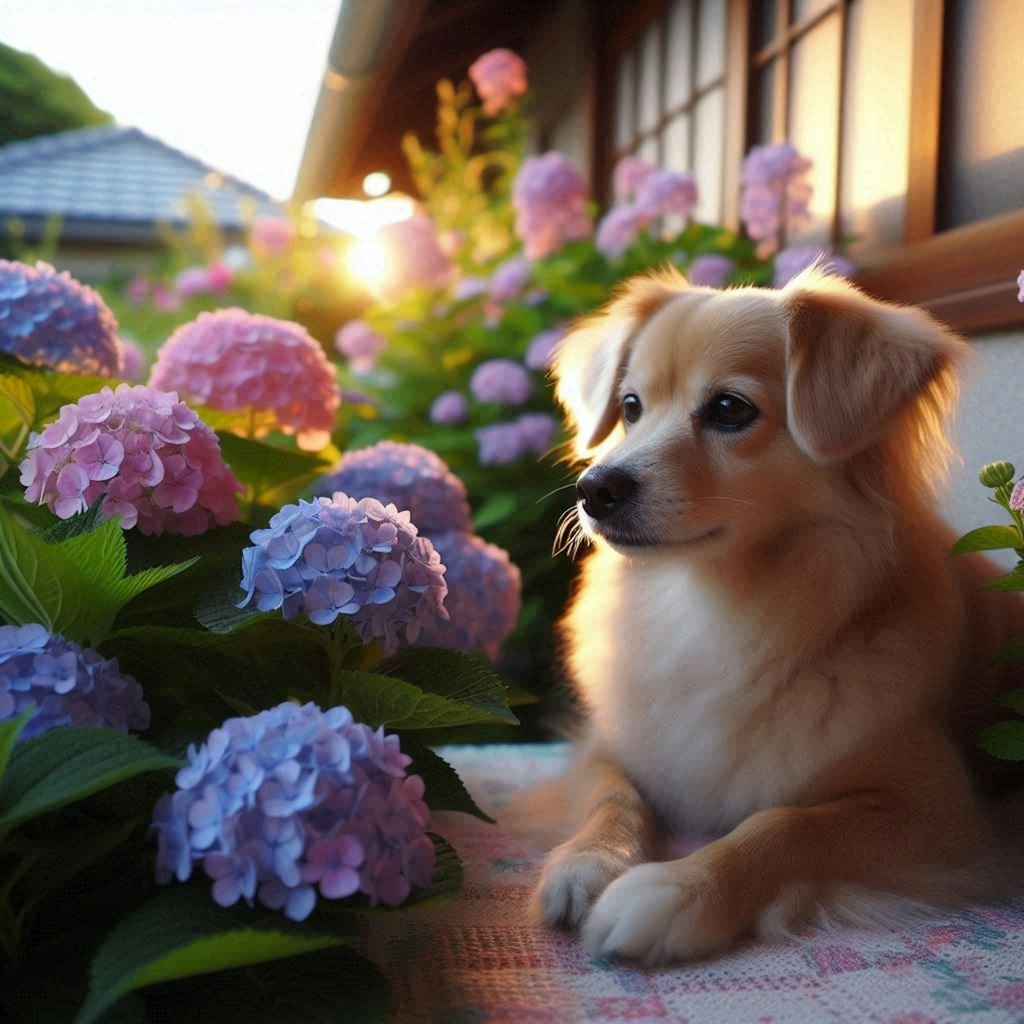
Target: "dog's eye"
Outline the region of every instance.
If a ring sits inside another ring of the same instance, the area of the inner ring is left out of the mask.
[[[759,410],[745,399],[735,394],[724,392],[714,396],[705,407],[704,420],[707,425],[716,429],[729,430],[738,430],[750,424],[759,414]]]
[[[637,395],[631,393],[624,396],[622,400],[622,412],[624,421],[631,424],[634,423],[640,418],[642,411],[642,405]]]

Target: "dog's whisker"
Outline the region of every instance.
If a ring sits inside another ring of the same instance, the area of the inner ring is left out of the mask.
[[[536,500],[536,504],[539,504],[560,491],[571,488],[575,488],[576,484],[575,481],[571,481],[571,482],[558,486]]]

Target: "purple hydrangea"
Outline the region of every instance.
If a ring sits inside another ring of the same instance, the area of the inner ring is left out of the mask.
[[[445,568],[429,540],[419,535],[408,514],[368,496],[358,501],[338,491],[332,498],[322,497],[285,506],[271,518],[269,528],[251,532],[253,545],[242,552],[244,598],[239,607],[255,604],[261,612],[281,608],[284,618],[291,619],[301,612],[318,625],[332,624],[340,614],[349,616],[364,643],[380,640],[390,653],[402,642],[414,643],[422,627],[447,616],[443,603],[447,588],[443,576]]]
[[[187,881],[196,862],[213,882],[212,898],[223,907],[256,900],[298,922],[310,916],[319,897],[338,900],[361,891],[372,904],[398,905],[431,882],[436,852],[425,831],[430,821],[421,778],[405,774],[412,759],[401,752],[398,737],[353,721],[350,711],[340,706],[323,711],[314,704],[285,703],[252,716],[228,719],[199,747],[189,746],[187,763],[176,775],[177,790],[158,800],[151,825],[158,837],[157,882]]]
[[[502,644],[515,626],[521,606],[521,574],[504,550],[468,533],[435,534],[432,539],[445,564],[449,591],[446,603],[450,616],[449,621],[425,629],[420,636],[418,644],[453,648],[465,651],[484,651],[492,660],[497,658]]]
[[[349,322],[339,329],[335,337],[335,347],[340,354],[346,358],[353,373],[358,376],[366,375],[372,371],[380,354],[387,348],[387,339],[372,329],[365,321],[357,319]]]
[[[467,419],[469,410],[468,401],[462,393],[452,390],[439,394],[432,404],[429,413],[429,418],[432,423],[440,425],[459,425]]]
[[[626,203],[631,201],[636,197],[639,190],[648,177],[657,172],[657,167],[643,158],[634,155],[630,155],[622,158],[617,164],[613,173],[613,184],[616,201],[620,203]]]
[[[691,173],[668,170],[657,170],[643,178],[637,189],[635,207],[640,223],[644,224],[664,216],[677,216],[685,220],[689,218],[697,203],[697,190],[694,177]]]
[[[481,465],[501,465],[511,463],[528,454],[542,455],[549,447],[556,428],[554,417],[543,413],[528,413],[521,416],[515,421],[496,424],[478,429],[474,435],[478,444],[478,459]]]
[[[498,265],[493,272],[488,287],[488,297],[497,303],[507,303],[519,297],[530,280],[531,267],[529,261],[520,257],[515,257],[507,260]]]
[[[545,370],[549,368],[555,351],[564,337],[566,332],[564,326],[556,326],[540,333],[533,338],[528,347],[524,357],[524,362],[527,367],[534,370]]]
[[[475,370],[470,380],[470,391],[477,401],[487,403],[495,403],[513,406],[522,405],[528,398],[532,390],[532,382],[525,368],[519,363],[510,359],[492,359],[480,364]]]
[[[716,288],[721,288],[724,284],[726,279],[736,268],[735,263],[728,257],[718,254],[706,254],[696,257],[688,269],[687,276],[692,285]]]
[[[563,154],[553,151],[525,160],[513,184],[513,196],[516,213],[515,233],[523,240],[526,258],[534,260],[560,251],[567,242],[587,238],[591,232],[591,222],[586,206],[586,186],[578,170]]]
[[[453,272],[453,266],[449,257],[444,251],[434,222],[427,216],[417,215],[410,218],[385,225],[378,230],[377,239],[383,253],[388,272],[379,287],[380,298],[386,300],[397,299],[414,287],[443,288],[448,284]]]
[[[618,260],[633,243],[642,227],[642,219],[634,205],[625,204],[614,207],[605,214],[598,224],[595,241],[597,249],[609,259]]]
[[[741,202],[741,218],[750,237],[761,244],[757,251],[763,258],[778,249],[782,232],[795,230],[807,221],[809,201],[813,190],[806,178],[813,162],[800,154],[792,143],[785,142],[775,145],[755,146],[744,159],[741,174],[742,197]]]
[[[95,650],[84,648],[36,623],[20,626],[0,625],[0,722],[17,717],[34,705],[35,709],[20,736],[23,741],[60,726],[101,727],[123,732],[148,728],[150,721],[150,710],[143,697],[142,689],[133,677],[120,672],[117,659],[105,659]]]
[[[774,287],[781,288],[805,269],[816,263],[823,269],[838,276],[848,277],[854,272],[854,266],[849,260],[833,253],[830,249],[811,246],[806,247],[793,247],[782,250],[776,254],[774,262]]]
[[[140,346],[133,340],[122,336],[121,341],[123,353],[123,358],[121,370],[121,375],[127,382],[139,382],[146,374],[147,356]]]
[[[418,445],[383,441],[369,447],[348,453],[330,473],[320,478],[314,489],[317,495],[328,495],[338,491],[363,498],[369,497],[407,512],[419,531],[429,536],[435,532],[469,530],[470,512],[465,486],[437,454]]]
[[[1009,501],[1010,508],[1019,512],[1024,512],[1024,475],[1016,483],[1012,491]]]
[[[34,267],[20,262],[0,260],[0,349],[30,364],[66,373],[118,376],[122,369],[123,353],[115,317],[98,293],[74,280],[67,272],[59,273],[50,265],[39,260]]]
[[[459,279],[453,288],[452,297],[457,302],[467,301],[486,293],[488,289],[488,283],[486,279],[479,276],[469,275]]]

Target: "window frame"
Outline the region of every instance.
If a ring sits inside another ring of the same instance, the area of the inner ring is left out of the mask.
[[[909,149],[906,188],[906,216],[901,246],[859,269],[853,280],[878,298],[921,305],[962,332],[1024,327],[1024,304],[1017,302],[1013,277],[1006,268],[1024,265],[1024,208],[959,227],[936,232],[936,206],[939,176],[945,0],[912,0],[913,48],[911,54]],[[791,43],[827,17],[841,17],[841,37],[844,41],[850,0],[839,0],[790,25],[791,0],[778,0],[776,38],[756,53],[752,49],[751,0],[726,0],[725,120],[723,191],[724,222],[733,229],[739,226],[740,167],[751,136],[751,73],[758,63],[778,59],[780,72],[775,75],[774,134],[783,138],[788,114],[788,56]],[[616,18],[615,4],[602,4],[597,28],[599,73],[594,78],[592,157],[597,193],[610,199],[610,178],[617,148],[608,127],[613,123],[616,58],[633,44],[653,20],[665,20],[669,0],[640,0]],[[832,213],[832,237],[839,237],[839,177],[842,172],[843,102],[839,104],[836,205]],[[666,34],[662,32],[661,86],[664,90]],[[845,80],[846,45],[841,45],[840,88]],[[634,135],[636,140],[661,129],[669,115],[663,112],[656,129]],[[686,104],[688,110],[698,97],[692,95]]]

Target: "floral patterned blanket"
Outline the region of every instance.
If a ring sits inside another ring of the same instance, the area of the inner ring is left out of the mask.
[[[548,932],[529,921],[525,910],[545,852],[500,828],[501,808],[523,788],[561,772],[567,754],[564,744],[446,748],[440,751],[459,771],[478,803],[500,820],[495,827],[464,816],[452,816],[442,830],[463,857],[466,884],[460,898],[442,908],[375,919],[363,936],[363,950],[387,973],[394,991],[395,1019],[403,1024],[567,1024],[614,1021],[702,1024],[859,1024],[911,1024],[1024,1022],[1024,905],[978,906],[900,931],[815,934],[772,944],[750,942],[723,956],[672,969],[652,971],[590,958],[572,937]]]

